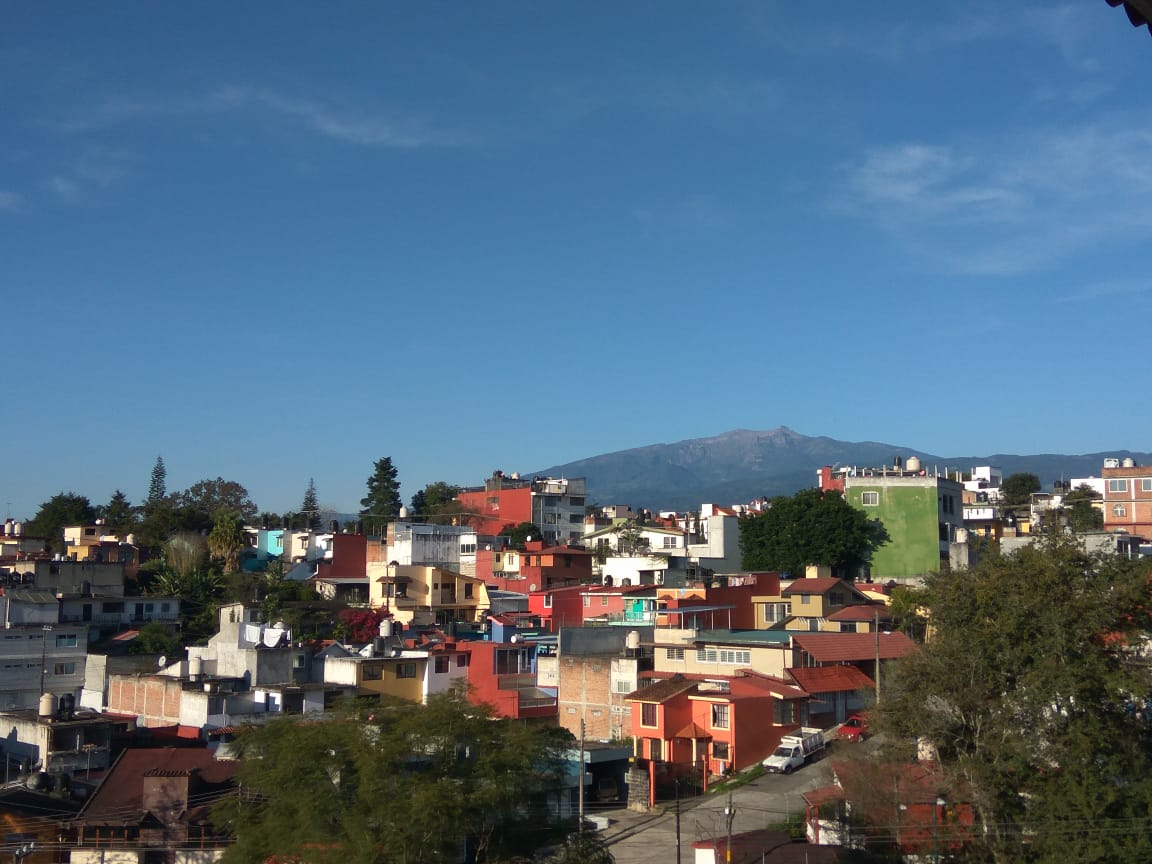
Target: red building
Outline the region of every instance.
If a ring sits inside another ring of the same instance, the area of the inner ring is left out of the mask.
[[[530,616],[539,619],[543,628],[553,633],[558,632],[561,627],[577,627],[582,626],[584,614],[583,594],[587,586],[575,585],[565,587],[531,591],[528,596],[528,610]]]
[[[726,627],[730,629],[756,629],[756,611],[754,597],[760,595],[773,595],[779,593],[779,574],[774,572],[744,574],[730,577],[722,585],[679,588],[662,588],[656,593],[659,610],[684,610],[697,607],[715,610],[723,607],[724,613],[717,612],[710,618],[700,618],[711,627]],[[666,616],[658,623],[679,626],[690,619],[687,615]]]
[[[689,767],[704,764],[709,775],[720,775],[744,769],[769,756],[784,736],[798,727],[807,693],[779,679],[745,671],[740,675],[719,678],[677,675],[654,683],[631,694],[634,747],[637,758]]]
[[[618,624],[653,625],[655,618],[654,612],[656,604],[656,586],[621,586],[587,585],[581,595],[583,622],[590,622]]]
[[[527,583],[529,591],[589,583],[593,581],[593,554],[585,550],[564,546],[546,546],[542,541],[531,541],[526,544],[519,562],[521,575]]]
[[[467,643],[470,656],[468,664],[469,699],[474,703],[491,705],[499,716],[515,719],[534,719],[555,718],[557,714],[557,695],[540,689],[537,684],[536,645],[521,641]]]
[[[1109,531],[1124,530],[1130,534],[1145,538],[1152,538],[1152,466],[1127,465],[1132,460],[1125,460],[1125,464],[1118,467],[1105,467],[1102,472],[1105,487],[1104,498],[1104,530]]]
[[[502,471],[497,471],[481,486],[462,490],[456,498],[465,509],[475,514],[474,526],[478,534],[497,534],[506,526],[529,522],[541,527],[543,541],[550,545],[575,542],[583,538],[586,484],[584,478],[543,478],[522,479],[515,474],[506,477]]]

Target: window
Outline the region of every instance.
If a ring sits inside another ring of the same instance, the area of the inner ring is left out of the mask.
[[[1115,493],[1123,493],[1128,491],[1127,479],[1109,479],[1107,485],[1108,492]]]
[[[552,608],[552,601],[553,599],[551,594],[545,594],[543,600],[544,608]]]
[[[445,656],[439,656],[435,658],[435,664],[434,671],[438,674],[446,674],[449,670],[449,658]]]
[[[579,524],[583,523],[583,517],[579,514],[569,514],[569,524]]]
[[[649,703],[642,703],[641,708],[641,725],[646,727],[655,728],[658,724],[658,720],[657,705]]]
[[[720,761],[730,761],[730,746],[728,742],[714,741],[712,747],[712,753],[713,759]]]
[[[382,680],[382,666],[379,664],[366,665],[363,668],[363,680]]]
[[[614,692],[621,694],[631,693],[635,689],[632,681],[626,680],[616,680],[614,688]]]
[[[679,538],[675,536],[665,536],[663,539],[663,548],[677,548],[678,544]]]
[[[873,491],[866,491],[861,493],[861,502],[863,506],[879,506],[879,492]]]
[[[785,700],[773,699],[773,722],[777,725],[789,725],[799,722],[799,705],[797,701],[793,700]]]
[[[475,543],[462,543],[460,549],[461,554],[475,554],[477,550],[477,547]]]
[[[725,729],[729,728],[729,704],[713,704],[711,707],[711,726],[715,729]]]
[[[1152,478],[1141,478],[1140,482],[1141,486],[1141,492],[1152,492]]]
[[[301,654],[293,655],[293,667],[297,669],[303,669],[305,666],[305,655]]]
[[[557,524],[557,515],[554,513],[544,513],[543,516],[543,524],[548,525],[553,525]]]
[[[396,677],[399,679],[409,679],[417,677],[416,676],[417,663],[401,663],[396,666]]]
[[[465,583],[464,588],[464,599],[473,599],[474,595],[474,585],[471,583]]]
[[[683,661],[685,656],[683,648],[668,648],[666,651],[666,658],[669,660],[674,660]]]
[[[61,634],[56,636],[56,648],[64,648],[77,647],[77,634]]]
[[[457,656],[456,661],[457,668],[465,668],[468,664],[468,654],[462,654]]]
[[[585,498],[580,496],[569,496],[568,502],[570,506],[577,507],[581,507],[585,506]]]
[[[1113,515],[1117,517],[1126,517],[1126,509],[1124,505],[1119,504],[1112,507],[1112,511]]]
[[[609,598],[607,595],[603,595],[600,599],[601,599],[601,607],[605,607],[609,605]]]
[[[70,675],[75,674],[76,668],[76,664],[73,662],[68,662],[64,663],[54,663],[53,674],[58,675]]]
[[[649,758],[654,761],[662,761],[662,743],[661,739],[653,738],[648,739],[649,745]]]
[[[584,607],[589,607],[591,604],[591,597],[588,595],[584,595],[582,599]]]
[[[598,717],[602,716],[602,711],[598,709],[593,709],[591,713],[593,717]]]

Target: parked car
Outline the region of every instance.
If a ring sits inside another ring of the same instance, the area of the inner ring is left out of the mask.
[[[841,726],[837,733],[839,739],[855,743],[865,740],[870,734],[870,729],[867,715],[863,714],[854,714],[849,717]]]

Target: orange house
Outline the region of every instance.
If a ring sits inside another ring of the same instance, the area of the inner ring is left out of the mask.
[[[638,758],[690,767],[703,765],[708,775],[722,775],[747,768],[770,755],[784,735],[798,727],[807,693],[781,680],[745,670],[741,675],[716,678],[677,676],[658,681],[631,694],[634,753]]]

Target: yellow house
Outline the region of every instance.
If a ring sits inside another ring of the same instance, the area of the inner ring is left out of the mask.
[[[370,604],[373,608],[388,610],[395,620],[409,626],[432,626],[445,627],[454,622],[476,623],[481,620],[481,614],[490,606],[485,583],[481,579],[432,566],[388,564],[384,569],[386,574],[370,581]]]
[[[675,673],[713,677],[733,676],[741,669],[748,669],[769,676],[782,677],[792,661],[791,634],[782,630],[701,630],[677,628],[656,628],[654,635],[654,671],[662,673]]]
[[[794,580],[782,589],[778,595],[759,595],[753,597],[757,629],[781,629],[792,631],[870,632],[869,621],[887,621],[887,612],[884,607],[872,604],[871,598],[849,582],[831,576],[829,568],[809,566],[805,578]],[[854,607],[865,607],[868,612],[847,612]]]

